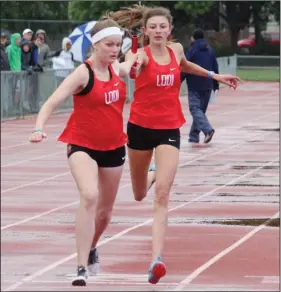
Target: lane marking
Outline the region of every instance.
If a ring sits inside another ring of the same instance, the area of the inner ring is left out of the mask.
[[[68,172],[66,172],[53,176],[37,181],[34,181],[30,183],[25,184],[15,187],[7,189],[1,191],[1,195],[2,194],[19,189],[29,186],[38,184],[43,182],[52,180],[57,178],[60,177],[70,174],[69,170]]]
[[[276,213],[269,219],[263,224],[260,225],[249,232],[236,242],[213,257],[208,261],[204,264],[199,267],[195,270],[187,277],[176,286],[172,291],[181,291],[204,271],[217,262],[226,255],[228,254],[235,249],[255,235],[258,232],[264,228],[265,228],[268,223],[272,220],[279,217],[279,211]]]
[[[67,172],[50,177],[47,178],[42,180],[36,181],[18,186],[13,188],[2,190],[1,194],[5,193],[18,189],[26,187],[32,185],[38,184],[42,182],[48,181],[67,174],[70,173],[69,171]],[[224,151],[232,148],[243,144],[248,142],[244,140],[243,141],[233,144],[225,148],[216,150],[215,152],[209,153],[199,157],[191,161],[190,162],[190,163],[206,157],[208,157],[217,153],[220,153]],[[254,135],[253,137],[248,137],[248,139],[253,139],[259,137],[265,137],[272,134],[271,132],[268,132],[266,133]],[[183,165],[179,165],[179,167],[181,167],[187,165],[189,165],[184,163]]]
[[[32,217],[27,218],[23,220],[18,221],[14,223],[6,225],[1,227],[1,231],[14,226],[20,225],[22,224],[52,213],[56,211],[61,210],[68,207],[73,204],[74,205],[79,203],[79,201],[74,201],[76,202],[69,203],[60,207],[52,209],[48,211],[41,213],[38,214]],[[194,162],[220,153],[225,151],[247,143],[247,141],[243,141],[230,145],[229,147],[217,150],[213,152],[202,155],[185,163],[179,165],[178,168],[180,168],[184,166],[186,166]],[[50,178],[25,185],[24,186],[28,186],[43,182],[48,180],[52,180],[54,178],[59,176],[55,176]],[[265,134],[259,134],[252,137],[250,138],[252,139],[260,136],[264,137],[269,135],[272,133],[267,133]],[[19,186],[19,187],[14,188],[2,191],[2,193],[5,191],[7,192],[21,187],[23,186]],[[67,172],[61,175],[62,176],[70,173],[71,172]],[[130,185],[132,184],[127,184]]]
[[[21,286],[25,283],[30,282],[47,272],[52,270],[65,263],[73,259],[77,256],[77,253],[74,253],[57,261],[36,272],[29,276],[23,278],[22,280],[18,281],[14,284],[8,287],[3,291],[11,291]],[[231,180],[225,184],[214,189],[188,202],[186,202],[168,210],[170,212],[181,208],[210,195],[219,190],[259,170],[266,166],[273,164],[279,161],[279,158],[276,159],[250,171],[238,177]],[[151,218],[139,224],[126,229],[110,237],[100,241],[97,245],[97,247],[108,243],[121,237],[129,232],[151,223],[154,220]],[[197,269],[192,274],[179,284],[176,288],[180,288],[185,286],[186,284],[190,282],[209,266],[215,262],[221,257],[221,252],[213,258],[204,265]],[[246,240],[243,238],[251,237],[260,230],[262,225],[258,226],[260,227],[254,229],[245,236],[230,247],[222,252],[222,253],[226,251],[229,252],[228,249],[236,248],[237,243],[239,245]],[[279,215],[279,211],[271,218],[271,219],[275,218]]]
[[[219,116],[219,117],[231,114],[232,113],[238,112],[241,113],[241,111],[246,110],[252,109],[251,110],[251,111],[253,110],[252,106],[247,106],[245,107],[233,110],[226,112],[222,112]],[[1,147],[1,150],[13,148],[21,146],[30,144],[30,142],[24,142],[22,143],[5,147]],[[61,124],[57,125],[52,125],[48,126],[48,128],[59,127],[57,126],[62,126],[65,124]],[[274,93],[269,93],[264,95],[264,97],[268,97],[269,96],[277,94],[273,92]],[[263,107],[269,103],[269,102],[266,103],[262,105],[259,105],[257,108]],[[260,116],[258,119],[261,119],[268,116],[269,115],[262,115],[264,116]],[[275,112],[270,115],[270,116],[274,114],[278,113],[279,116],[279,112]],[[216,114],[214,114],[214,118],[218,117],[218,115]],[[255,118],[255,119],[251,121],[253,121],[257,120],[257,118]],[[49,138],[49,140],[51,139],[52,141],[52,138]],[[225,127],[220,127],[223,128]]]
[[[4,168],[16,165],[23,163],[26,163],[30,161],[34,161],[42,158],[54,156],[58,154],[61,154],[66,153],[66,149],[65,151],[61,151],[53,153],[47,155],[39,156],[29,159],[27,159],[11,163],[5,165],[1,165],[1,168]]]

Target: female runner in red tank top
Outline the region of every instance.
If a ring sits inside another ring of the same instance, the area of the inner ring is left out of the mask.
[[[138,50],[139,56],[135,84],[134,99],[131,106],[130,116],[127,129],[128,141],[128,151],[132,184],[135,200],[140,201],[144,199],[152,181],[156,179],[155,188],[155,204],[152,231],[152,262],[149,270],[148,281],[155,285],[166,273],[166,268],[161,258],[168,219],[168,209],[169,193],[175,177],[179,161],[180,137],[180,128],[185,122],[179,98],[181,82],[180,77],[180,71],[192,74],[214,79],[231,87],[236,88],[239,78],[231,75],[214,74],[193,63],[186,61],[182,45],[178,43],[167,44],[167,40],[171,34],[172,20],[169,10],[162,7],[152,8],[136,5],[132,7],[110,13],[111,17],[124,27],[131,28],[142,22],[144,39],[149,45]],[[155,156],[156,168],[152,168],[147,178],[147,174],[153,153],[155,148]]]
[[[133,56],[126,62],[119,64],[117,59],[122,41],[122,32],[116,23],[109,19],[98,22],[94,27],[91,34],[94,51],[91,57],[74,71],[49,98],[39,112],[36,123],[36,127],[30,138],[30,142],[40,142],[45,136],[43,129],[52,112],[74,92],[74,109],[65,129],[58,140],[67,143],[67,155],[70,169],[80,193],[80,204],[76,218],[76,235],[77,257],[78,264],[77,275],[71,283],[75,286],[85,286],[88,275],[88,268],[95,272],[98,267],[99,262],[96,248],[97,242],[109,223],[125,160],[125,145],[127,138],[123,130],[123,120],[122,115],[126,94],[126,84],[119,78],[128,76],[132,66],[138,56]]]

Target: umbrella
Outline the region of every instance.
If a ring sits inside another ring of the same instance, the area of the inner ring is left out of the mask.
[[[71,50],[74,56],[74,59],[81,62],[85,61],[87,51],[91,45],[91,37],[90,33],[92,29],[96,23],[96,21],[91,21],[89,22],[81,25],[75,28],[71,34],[69,36],[72,42],[72,48]]]
[[[132,42],[130,35],[128,32],[129,31],[125,31],[123,38],[121,49],[121,51],[123,54],[127,53],[127,51],[131,48]]]
[[[75,28],[71,34],[69,36],[72,42],[72,48],[71,50],[73,54],[76,61],[83,62],[85,61],[87,52],[92,43],[91,40],[91,36],[90,34],[92,29],[96,23],[96,21],[93,21],[86,23]],[[124,34],[123,40],[121,49],[122,53],[126,53],[131,47],[131,43],[132,43],[131,39],[127,33]]]

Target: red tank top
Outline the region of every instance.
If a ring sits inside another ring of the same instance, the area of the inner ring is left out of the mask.
[[[180,128],[185,122],[185,120],[179,98],[181,81],[180,83],[180,69],[172,49],[167,46],[171,60],[169,64],[165,65],[160,65],[154,61],[149,46],[143,48],[149,59],[148,64],[135,80],[135,86],[134,99],[131,106],[130,116],[129,121],[135,124],[146,128],[157,129],[173,129]]]
[[[123,109],[126,97],[126,84],[115,73],[111,65],[109,67],[112,78],[108,81],[101,81],[95,77],[95,75],[90,68],[90,74],[94,74],[94,84],[91,90],[84,95],[74,95],[74,110],[68,121],[67,125],[63,132],[58,139],[60,141],[85,147],[96,150],[106,151],[107,150],[112,150],[122,146],[126,143],[127,137],[123,130]],[[91,67],[91,60],[86,61]]]

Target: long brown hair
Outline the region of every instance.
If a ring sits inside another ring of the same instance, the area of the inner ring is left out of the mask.
[[[170,12],[167,8],[161,7],[148,7],[141,5],[136,4],[130,7],[125,7],[115,12],[108,12],[100,19],[112,19],[116,22],[122,27],[127,29],[131,31],[139,31],[140,38],[140,43],[144,46],[149,44],[149,39],[142,33],[142,28],[146,27],[147,22],[151,17],[158,16],[162,16],[166,17],[171,27],[172,25],[172,17]],[[171,41],[171,35],[168,40]]]

